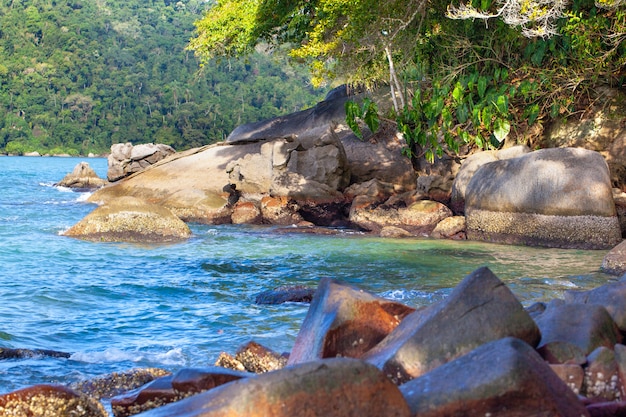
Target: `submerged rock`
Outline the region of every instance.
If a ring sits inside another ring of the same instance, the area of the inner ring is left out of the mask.
[[[285,303],[288,302],[293,302],[310,303],[317,288],[308,287],[303,285],[295,285],[293,286],[283,286],[275,288],[271,290],[264,291],[256,295],[255,300],[255,304],[268,304],[272,305]]]
[[[189,227],[169,210],[163,207],[148,203],[132,197],[123,197],[97,208],[78,223],[62,234],[68,236],[93,241],[146,243],[151,242],[173,242],[188,239],[192,235]]]

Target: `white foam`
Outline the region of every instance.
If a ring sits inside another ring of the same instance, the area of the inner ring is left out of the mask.
[[[76,201],[81,202],[86,202],[88,199],[93,193],[91,192],[83,192],[85,193],[80,193]]]
[[[181,365],[185,363],[185,359],[181,348],[174,348],[164,352],[151,352],[125,351],[118,348],[110,348],[99,352],[80,352],[72,354],[70,358],[72,360],[88,363],[115,363],[128,361],[137,363],[146,361],[163,365]]]

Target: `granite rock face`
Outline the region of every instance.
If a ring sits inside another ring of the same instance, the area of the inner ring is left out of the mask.
[[[170,155],[174,154],[175,150],[168,145],[162,144],[152,144],[154,143],[133,145],[130,143],[119,143],[111,146],[111,152],[108,158],[108,168],[107,177],[109,181],[113,182],[141,171]]]
[[[602,156],[597,152],[573,148],[542,149],[516,158],[491,162],[481,166],[472,177],[467,187],[465,209],[468,239],[506,243],[553,247],[599,249],[611,248],[621,242],[621,232],[614,203],[608,167]]]
[[[83,190],[94,190],[102,187],[109,183],[105,180],[100,178],[87,162],[82,162],[75,166],[72,172],[68,174],[59,182],[54,185],[59,186],[66,187],[82,191]]]

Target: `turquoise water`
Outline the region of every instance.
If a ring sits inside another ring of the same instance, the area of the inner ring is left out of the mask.
[[[0,360],[0,394],[37,383],[70,383],[102,374],[139,367],[155,366],[173,370],[183,367],[212,365],[221,351],[234,353],[238,347],[252,339],[279,352],[290,350],[308,306],[294,303],[275,306],[254,305],[255,294],[280,285],[299,284],[315,286],[321,277],[338,278],[376,293],[415,306],[426,305],[445,297],[464,276],[479,266],[488,265],[513,291],[524,304],[560,296],[565,289],[592,288],[612,278],[598,271],[605,251],[556,250],[420,239],[381,239],[347,232],[335,237],[276,233],[276,229],[259,227],[190,225],[195,236],[185,243],[169,245],[140,245],[83,242],[59,235],[95,207],[83,202],[87,195],[52,186],[84,159],[104,178],[106,174],[106,159],[0,157],[0,177],[3,185],[0,194],[0,347],[56,350],[72,353],[69,359],[41,358]]]

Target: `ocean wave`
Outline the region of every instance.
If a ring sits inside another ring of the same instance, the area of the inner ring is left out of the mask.
[[[70,360],[81,362],[96,364],[108,363],[131,362],[137,363],[141,362],[145,362],[162,365],[173,366],[178,366],[186,364],[186,359],[181,348],[174,348],[164,352],[155,352],[127,351],[117,348],[109,348],[105,350],[97,352],[78,352],[71,355]]]

